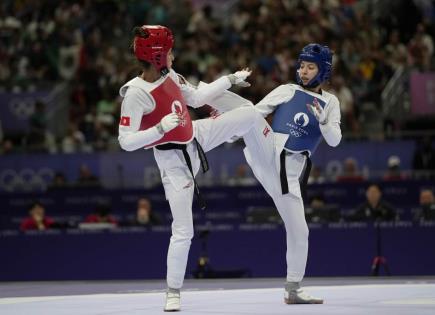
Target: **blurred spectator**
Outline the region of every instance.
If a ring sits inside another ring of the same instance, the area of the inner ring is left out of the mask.
[[[29,209],[29,217],[23,220],[20,227],[21,231],[36,230],[43,230],[48,229],[54,225],[54,221],[50,218],[45,215],[45,209],[43,205],[38,202],[33,203]]]
[[[84,187],[101,187],[100,182],[98,178],[94,175],[91,172],[89,168],[86,164],[84,164],[80,166],[79,172],[79,176],[77,182],[77,186]]]
[[[15,152],[15,148],[13,143],[12,140],[8,139],[4,139],[3,143],[2,141],[1,144],[0,151],[0,155],[5,155],[10,154]]]
[[[352,92],[349,87],[345,85],[344,77],[338,75],[333,77],[332,82],[332,93],[336,95],[340,102],[340,109],[342,114],[341,121],[343,125],[343,130],[352,130],[356,134],[359,130],[358,121],[357,123],[354,105],[354,98]]]
[[[323,197],[319,195],[318,196],[314,196],[311,200],[309,204],[310,205],[306,207],[305,212],[307,222],[312,223],[320,223],[322,220],[321,215],[320,213],[325,206],[325,201]]]
[[[151,202],[146,198],[140,198],[137,202],[137,208],[135,217],[132,221],[128,222],[129,227],[130,226],[148,226],[161,224],[161,220],[159,216],[155,213],[153,212]]]
[[[311,200],[308,206],[306,207],[305,212],[307,222],[314,223],[323,223],[336,222],[340,221],[341,217],[339,209],[336,205],[331,205],[326,203],[325,198],[321,195],[315,195]]]
[[[116,219],[109,213],[111,212],[111,208],[109,204],[105,203],[98,203],[95,207],[94,213],[89,215],[85,218],[85,223],[110,223],[115,225],[115,227],[118,223]]]
[[[392,181],[403,180],[407,177],[403,174],[400,166],[401,162],[399,157],[395,155],[393,155],[388,158],[388,163],[387,161],[388,168],[386,172],[383,177],[383,180],[388,181]]]
[[[51,183],[48,187],[49,190],[57,190],[62,189],[69,188],[69,186],[66,180],[65,175],[61,172],[56,172]]]
[[[116,102],[117,92],[115,93],[108,88],[103,90],[102,100],[101,98],[96,105],[97,109],[96,116],[97,121],[107,126],[112,126],[115,122],[115,116],[114,116],[117,111],[117,106]]]
[[[415,214],[414,220],[417,221],[435,221],[435,198],[432,190],[430,189],[424,189],[420,191],[419,202],[420,207],[417,210]]]
[[[234,176],[232,178],[228,179],[228,185],[231,186],[252,186],[257,184],[258,182],[257,181],[252,175],[250,168],[247,164],[241,164],[236,167],[236,171]]]
[[[29,150],[37,152],[46,152],[46,135],[47,119],[45,111],[45,104],[38,100],[35,104],[35,109],[33,114],[29,118],[29,122],[30,130],[29,134],[27,138],[27,142]]]
[[[94,136],[93,147],[94,151],[107,151],[109,147],[108,147],[110,140],[110,134],[108,129],[107,126],[100,122],[101,121],[96,121],[94,124]]]
[[[62,143],[62,152],[65,153],[73,153],[82,152],[86,151],[86,146],[84,134],[79,130],[76,124],[72,123],[71,123],[68,128],[66,136],[63,138]]]
[[[414,153],[413,162],[413,167],[416,178],[435,178],[435,151],[432,146],[432,141],[430,137],[425,137],[422,141],[417,144],[417,147]]]
[[[184,56],[179,56],[177,72],[184,73],[191,82],[210,81],[232,69],[250,66],[253,70],[250,80],[252,87],[239,92],[255,104],[275,87],[294,78],[295,61],[292,57],[308,42],[329,43],[335,54],[333,64],[338,82],[331,81],[342,104],[344,132],[359,133],[361,128],[371,136],[373,129],[364,127],[376,117],[382,123],[385,118],[382,113],[380,95],[393,71],[404,65],[427,71],[433,70],[433,20],[424,20],[414,1],[376,2],[354,1],[285,1],[245,0],[220,2],[183,0],[163,1],[72,1],[26,0],[17,2],[8,0],[0,3],[0,90],[13,91],[39,90],[65,81],[71,90],[70,105],[70,121],[76,124],[85,137],[86,147],[95,150],[112,149],[109,137],[116,137],[117,117],[112,116],[119,88],[136,70],[130,55],[123,50],[128,44],[128,34],[134,25],[146,23],[166,25],[177,31],[175,53],[182,51]],[[360,114],[364,103],[373,104],[373,116]],[[29,140],[32,144],[42,139],[32,135]]]
[[[343,169],[343,173],[336,178],[337,182],[360,182],[364,181],[364,177],[361,174],[358,169],[357,161],[355,159],[351,158],[347,158],[344,162]]]
[[[434,47],[433,40],[431,36],[426,33],[425,26],[421,23],[417,25],[418,26],[413,38],[410,41],[408,46],[409,54],[409,64],[414,67],[421,71],[429,71],[431,64],[431,59],[433,55]]]
[[[374,183],[367,188],[366,193],[366,201],[358,207],[354,213],[347,218],[354,221],[393,221],[397,219],[396,210],[388,203],[382,199],[382,192],[379,186]]]
[[[313,165],[308,181],[308,184],[322,184],[326,182],[326,178],[323,176],[321,168],[319,166]]]
[[[401,67],[405,66],[407,61],[407,49],[405,45],[400,41],[400,35],[399,31],[395,29],[390,34],[388,43],[385,48],[386,55],[385,56],[388,63],[392,69],[396,70]]]

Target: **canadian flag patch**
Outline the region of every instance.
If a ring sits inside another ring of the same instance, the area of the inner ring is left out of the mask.
[[[130,126],[130,117],[126,116],[122,116],[120,120],[120,125],[125,126]]]

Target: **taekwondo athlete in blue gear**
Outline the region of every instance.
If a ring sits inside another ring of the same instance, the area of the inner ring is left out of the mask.
[[[303,192],[310,166],[310,157],[315,151],[322,138],[331,146],[337,146],[341,140],[339,100],[329,92],[322,90],[321,85],[330,78],[332,67],[332,53],[328,47],[317,44],[309,44],[302,49],[298,59],[296,75],[297,84],[284,84],[274,89],[260,102],[255,107],[259,114],[255,126],[252,130],[243,136],[246,146],[244,150],[245,156],[255,175],[272,198],[283,220],[286,230],[287,252],[286,256],[287,266],[287,276],[285,288],[285,304],[321,304],[324,300],[307,295],[300,287],[300,283],[304,276],[307,259],[308,247],[308,229],[304,213]],[[273,114],[271,126],[263,117]]]

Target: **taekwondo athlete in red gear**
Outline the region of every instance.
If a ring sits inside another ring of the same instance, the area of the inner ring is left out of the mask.
[[[180,311],[180,290],[183,284],[191,241],[193,234],[192,206],[194,191],[199,198],[199,192],[194,177],[202,166],[204,172],[208,169],[204,153],[229,140],[234,136],[242,136],[252,127],[257,114],[253,106],[246,106],[221,115],[213,119],[203,119],[192,122],[186,106],[199,107],[222,94],[233,85],[250,86],[245,80],[251,72],[247,69],[222,77],[211,83],[194,88],[172,69],[173,56],[172,51],[174,40],[171,30],[163,26],[153,26],[145,25],[134,29],[135,35],[133,45],[134,54],[143,66],[143,74],[134,78],[121,87],[120,94],[123,98],[118,139],[121,147],[128,152],[143,148],[152,148],[161,175],[166,197],[169,203],[173,219],[172,232],[167,258],[167,289],[165,311]]]

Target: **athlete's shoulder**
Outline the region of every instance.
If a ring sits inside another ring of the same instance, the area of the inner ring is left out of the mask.
[[[276,89],[280,89],[278,90],[288,92],[293,92],[298,89],[299,89],[299,85],[291,83],[286,83],[288,84],[283,84],[277,87]]]
[[[288,86],[289,89],[296,90],[302,90],[301,86],[297,84],[291,83],[289,83],[284,85],[287,86]]]
[[[144,89],[133,85],[128,87],[128,88],[125,92],[123,101],[122,106],[126,112],[127,111],[132,110],[140,108],[145,112],[143,113],[149,112],[153,110],[155,106],[155,101],[151,94]]]
[[[138,78],[139,77],[136,77],[132,79],[126,83],[122,86],[121,87],[119,90],[119,92],[120,96],[125,97],[129,88]]]
[[[276,96],[281,95],[285,97],[290,95],[294,94],[295,90],[295,87],[292,85],[294,84],[284,84],[280,85],[271,91],[269,94],[272,95]]]
[[[330,92],[323,90],[322,91],[322,92],[326,98],[330,99],[330,102],[333,103],[339,104],[339,98],[338,100],[337,96]]]
[[[267,107],[272,106],[276,106],[285,102],[289,101],[294,95],[294,89],[288,84],[283,84],[275,88],[266,95],[266,96],[256,105],[261,107],[262,106],[266,105]]]
[[[139,94],[148,93],[155,88],[155,84],[151,83],[148,82],[139,77],[135,77],[126,83],[120,88],[119,93],[122,97],[126,97],[128,95],[139,93]]]
[[[176,84],[180,86],[180,85],[185,83],[184,80],[185,80],[183,76],[179,74],[173,69],[171,68],[169,71],[168,75]]]

